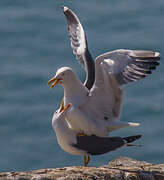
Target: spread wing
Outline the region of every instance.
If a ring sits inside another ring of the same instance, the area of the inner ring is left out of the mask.
[[[90,108],[91,109],[87,110],[94,114],[100,119],[105,118],[110,120],[114,120],[114,118],[119,119],[121,110],[123,95],[123,90],[119,87],[125,84],[139,80],[145,77],[149,74],[151,74],[152,70],[156,68],[159,64],[160,54],[157,52],[137,50],[117,50],[115,51],[109,52],[101,55],[97,57],[95,62],[96,72],[95,82],[93,87],[90,92],[90,98],[88,104],[90,104]],[[95,106],[92,108],[93,104]]]
[[[86,72],[86,80],[84,84],[90,90],[93,85],[95,78],[95,69],[94,62],[90,53],[88,49],[86,36],[83,28],[78,18],[75,13],[68,8],[64,6],[63,7],[63,11],[65,15],[67,22],[68,30],[71,43],[71,46],[73,50],[73,52],[76,56],[77,58],[84,68]]]
[[[157,68],[155,67],[159,65],[160,55],[158,52],[139,50],[117,50],[115,51],[109,52],[101,55],[96,58],[96,72],[97,70],[96,79],[96,85],[100,84],[98,83],[104,78],[99,76],[100,71],[102,71],[102,67],[109,75],[113,75],[119,86],[126,84],[130,82],[134,82],[143,78],[152,73],[152,69],[153,70]]]

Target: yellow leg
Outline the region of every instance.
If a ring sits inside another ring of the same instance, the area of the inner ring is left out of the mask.
[[[86,155],[84,155],[84,167],[88,166],[87,165],[86,163],[87,159]]]
[[[85,134],[83,133],[78,133],[77,136],[85,136]]]
[[[90,156],[88,155],[89,156],[84,155],[84,167],[88,167],[87,166],[90,160]]]
[[[90,156],[88,154],[87,162],[86,162],[87,164],[86,167],[90,161]]]

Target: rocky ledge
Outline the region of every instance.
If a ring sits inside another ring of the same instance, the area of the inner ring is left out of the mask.
[[[107,165],[96,168],[97,167],[69,167],[50,169],[43,169],[35,170],[27,172],[1,172],[0,175],[0,180],[54,180],[164,180],[164,164],[153,164],[142,161],[137,161],[137,160],[125,157],[122,157],[112,161]]]

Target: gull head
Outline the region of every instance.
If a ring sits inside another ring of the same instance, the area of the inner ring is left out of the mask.
[[[71,105],[71,103],[66,104],[64,107],[64,104],[61,104],[60,108],[54,113],[53,117],[53,121],[58,120],[65,118],[66,113],[70,107]]]
[[[74,74],[72,69],[68,67],[63,67],[59,69],[58,69],[55,76],[51,79],[48,81],[49,86],[51,84],[50,88],[53,88],[56,84],[60,84],[60,85],[64,86],[65,83],[73,81],[75,78],[76,77],[75,74]]]

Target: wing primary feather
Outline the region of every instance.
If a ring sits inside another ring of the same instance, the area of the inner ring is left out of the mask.
[[[147,69],[139,68],[141,67],[134,65],[136,64],[129,64],[129,68],[130,67],[135,70],[142,73],[146,74],[150,74],[153,73],[149,70],[151,69]]]
[[[86,72],[86,79],[84,85],[90,90],[92,87],[94,83],[95,79],[95,67],[93,59],[88,49],[87,40],[84,30],[76,14],[71,10],[67,7],[63,6],[63,12],[66,18],[67,22],[68,31],[71,43],[71,46],[73,50],[73,52],[76,56],[76,57],[82,65]]]
[[[135,60],[138,64],[139,63],[150,65],[153,65],[158,66],[159,64],[159,62],[154,61],[154,62],[150,60],[151,61],[146,61],[137,59]]]
[[[151,51],[137,50],[129,50],[119,49],[121,50],[117,50],[110,52],[105,53],[97,57],[96,60],[97,67],[100,67],[97,65],[102,64],[104,64],[104,67],[108,73],[109,74],[113,74],[119,86],[121,86],[130,82],[134,82],[143,78],[152,73],[152,69],[154,71],[159,64],[160,57],[160,53]],[[103,79],[99,77],[100,78],[96,81],[98,87],[98,83],[104,82],[103,81]],[[96,76],[100,76],[101,72],[99,71]],[[110,59],[111,63],[109,61]],[[101,62],[106,62],[104,63]]]
[[[122,73],[123,75],[124,76],[128,79],[135,82],[135,81],[139,80],[139,78],[131,75],[128,71],[125,71]]]
[[[130,54],[128,55],[135,58],[144,59],[153,59],[151,58],[158,60],[160,59],[160,54],[161,53],[152,51],[140,50],[131,50]]]

